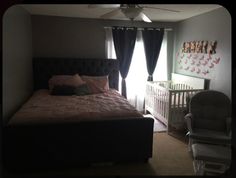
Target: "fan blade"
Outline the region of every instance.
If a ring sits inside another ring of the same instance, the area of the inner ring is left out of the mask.
[[[99,17],[102,18],[109,18],[114,16],[120,13],[120,8],[118,8],[116,9],[101,16]]]
[[[90,4],[89,3],[88,8],[119,8],[120,6],[120,4]]]
[[[153,22],[142,12],[141,11],[139,15],[143,20],[143,21],[147,22],[151,23],[149,22]]]
[[[168,9],[155,7],[145,6],[141,6],[139,7],[145,8],[156,9],[165,11],[176,12],[176,13],[179,12],[180,12],[180,11]]]

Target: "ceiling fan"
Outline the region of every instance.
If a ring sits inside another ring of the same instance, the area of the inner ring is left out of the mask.
[[[105,18],[103,19],[110,18],[117,15],[121,12],[126,16],[124,17],[126,17],[131,20],[135,20],[138,17],[140,17],[143,21],[148,22],[152,22],[148,16],[142,11],[145,9],[149,9],[147,8],[173,12],[181,12],[179,11],[169,9],[161,8],[157,7],[147,6],[136,4],[100,4],[94,5],[96,4],[92,4],[87,6],[89,7],[87,8],[115,8],[115,9],[99,17],[101,18]]]

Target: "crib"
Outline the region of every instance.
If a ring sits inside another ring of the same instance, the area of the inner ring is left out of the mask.
[[[177,130],[181,130],[185,129],[185,125],[184,116],[188,110],[188,102],[191,96],[198,92],[207,88],[205,79],[188,76],[183,75],[174,73],[172,73],[170,81],[148,81],[146,85],[145,104],[145,113],[150,113],[159,120],[167,126],[167,132],[174,129]]]

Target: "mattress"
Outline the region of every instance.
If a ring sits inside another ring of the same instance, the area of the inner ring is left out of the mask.
[[[50,95],[49,90],[43,89],[35,91],[28,101],[17,111],[9,121],[8,125],[23,124],[47,123],[70,122],[77,122],[98,120],[115,119],[137,118],[143,118],[142,114],[135,109],[128,101],[115,90],[111,89],[103,93],[89,95],[79,96],[75,95],[69,96],[60,96]]]

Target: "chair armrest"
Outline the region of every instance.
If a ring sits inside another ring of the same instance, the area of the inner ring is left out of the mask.
[[[226,118],[226,127],[228,135],[231,137],[232,132],[231,131],[231,117],[227,117],[229,118]]]
[[[192,127],[192,119],[193,117],[191,113],[187,113],[189,114],[185,115],[185,119],[187,124],[187,127],[190,133],[192,133],[193,132]]]

